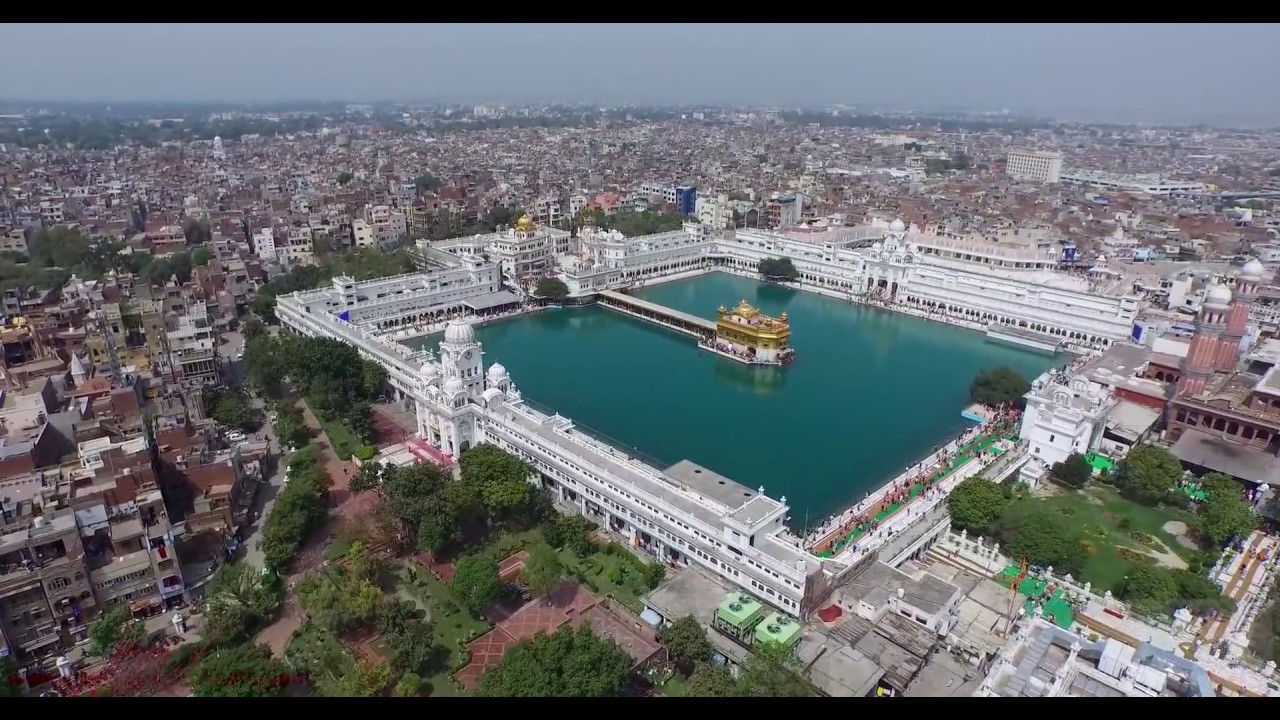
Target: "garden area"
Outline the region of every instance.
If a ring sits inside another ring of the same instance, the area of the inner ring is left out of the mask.
[[[959,484],[947,499],[954,528],[999,541],[1002,551],[1016,563],[1025,558],[1031,566],[1052,567],[1057,575],[1071,574],[1079,583],[1090,583],[1095,593],[1109,591],[1139,612],[1164,618],[1183,607],[1198,615],[1231,609],[1232,602],[1207,575],[1225,546],[1249,536],[1257,521],[1237,482],[1226,476],[1212,473],[1194,483],[1197,493],[1185,492],[1189,483],[1178,460],[1161,448],[1145,445],[1136,448],[1110,472],[1096,474],[1084,456],[1074,456],[1050,469],[1051,481],[1061,490],[1048,497],[1037,497],[1015,480],[1000,486],[982,478],[970,478]]]
[[[1079,567],[1077,578],[1082,582],[1091,582],[1096,588],[1111,589],[1119,587],[1132,564],[1150,560],[1163,567],[1180,570],[1199,560],[1202,552],[1189,542],[1185,529],[1194,516],[1188,511],[1174,507],[1146,507],[1125,499],[1112,487],[1097,485],[1072,493],[1065,493],[1042,499],[1026,496],[1012,502],[1003,519],[1013,525],[1027,515],[1036,517],[1045,511],[1058,515],[1077,528],[1085,558]],[[1181,535],[1171,534],[1170,529],[1184,529]]]

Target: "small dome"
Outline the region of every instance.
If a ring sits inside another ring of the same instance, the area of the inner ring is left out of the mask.
[[[877,243],[874,243],[872,249],[877,252],[881,251],[883,248],[883,243],[879,242],[875,242]]]
[[[890,225],[890,231],[895,232],[903,232],[907,229],[904,223],[901,219],[895,219]]]
[[[1256,258],[1252,258],[1244,264],[1240,276],[1255,279],[1261,279],[1265,271],[1263,265]]]
[[[475,335],[472,326],[468,323],[460,319],[454,319],[447,325],[444,336],[444,342],[454,344],[470,344],[475,342]]]
[[[446,395],[452,395],[463,392],[464,388],[462,381],[458,378],[451,376],[444,384],[443,390]]]
[[[1231,291],[1224,286],[1215,284],[1208,289],[1206,296],[1206,303],[1217,305],[1229,305],[1231,301],[1232,297]]]
[[[495,362],[488,368],[487,375],[492,380],[505,379],[507,376],[507,372],[504,366]]]
[[[420,376],[425,379],[431,379],[439,376],[439,370],[436,365],[430,362],[424,362],[421,367],[420,372]]]

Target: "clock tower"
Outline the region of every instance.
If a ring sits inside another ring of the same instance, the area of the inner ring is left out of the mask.
[[[484,377],[481,345],[476,341],[473,328],[470,324],[462,320],[455,319],[447,325],[443,340],[440,344],[440,360],[444,382],[449,385],[462,387],[469,398],[478,398],[484,389]],[[450,383],[450,379],[457,379],[457,383]]]

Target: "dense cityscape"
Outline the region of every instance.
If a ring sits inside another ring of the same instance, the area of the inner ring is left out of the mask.
[[[1000,110],[929,112],[847,105],[808,108],[485,103],[84,103],[0,100],[0,277],[3,363],[0,444],[0,696],[657,697],[1280,697],[1276,556],[1280,548],[1280,128],[1087,124]],[[937,402],[913,410],[907,384]]]

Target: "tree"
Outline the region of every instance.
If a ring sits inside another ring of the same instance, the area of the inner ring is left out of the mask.
[[[219,389],[207,389],[204,393],[205,406],[210,409],[210,416],[223,425],[249,432],[253,432],[260,428],[262,423],[262,412],[252,405],[249,397],[242,391]]]
[[[380,463],[366,462],[358,468],[356,475],[350,480],[349,489],[352,493],[361,493],[381,487],[384,466]]]
[[[1018,371],[1006,366],[980,371],[972,382],[970,388],[970,401],[991,407],[1003,405],[1019,406],[1024,403],[1024,395],[1030,391],[1030,384]]]
[[[127,607],[117,607],[103,614],[91,624],[88,634],[90,640],[89,653],[104,658],[115,652],[129,649],[141,643],[145,636],[145,624],[140,621],[134,621]]]
[[[804,677],[801,667],[789,648],[775,643],[758,643],[753,650],[752,657],[741,670],[738,681],[739,685],[738,694],[745,697],[808,697],[815,694],[811,686]]]
[[[344,186],[349,183],[354,179],[354,175],[352,173],[344,171],[339,173],[336,178],[336,181],[339,186]]]
[[[417,672],[421,670],[433,653],[434,629],[431,623],[419,619],[419,613],[414,603],[404,602],[385,604],[378,610],[377,627],[385,642],[389,653],[388,659],[392,668],[400,672]]]
[[[388,665],[366,658],[362,658],[357,661],[355,669],[335,682],[327,683],[323,690],[324,695],[335,697],[373,697],[382,695],[392,681],[393,673]]]
[[[1133,447],[1116,468],[1114,483],[1124,496],[1132,500],[1150,505],[1155,505],[1169,497],[1183,473],[1181,465],[1177,458],[1164,449],[1148,444]]]
[[[214,258],[212,250],[206,247],[199,247],[194,250],[192,254],[192,265],[201,267],[206,265]]]
[[[246,638],[253,630],[275,614],[283,601],[284,589],[279,577],[273,573],[265,573],[247,562],[221,565],[210,582],[206,595],[205,623],[202,629],[202,636],[205,641],[214,646],[232,643]]]
[[[400,678],[393,689],[392,694],[395,697],[416,697],[420,692],[423,682],[422,677],[414,673],[405,673]]]
[[[502,586],[497,563],[490,557],[483,555],[470,555],[461,559],[455,563],[455,573],[450,585],[450,589],[459,602],[469,609],[474,614],[478,614],[501,594]]]
[[[757,263],[757,273],[768,279],[788,281],[796,281],[799,277],[799,273],[790,258],[766,258]]]
[[[193,669],[188,678],[191,689],[196,697],[266,697],[280,695],[288,683],[290,670],[285,664],[273,658],[268,648],[260,645],[242,645],[221,649],[207,656]]]
[[[1221,473],[1211,473],[1200,482],[1206,498],[1198,509],[1196,523],[1197,529],[1202,539],[1214,549],[1220,549],[1234,539],[1247,537],[1257,525],[1257,517],[1250,503],[1243,498],[1241,485],[1229,476]]]
[[[1079,574],[1087,556],[1076,530],[1063,516],[1040,505],[1032,505],[1004,515],[996,524],[995,532],[1012,558],[1026,557],[1032,564],[1052,567],[1060,573]]]
[[[713,649],[707,637],[705,629],[692,615],[687,615],[666,626],[659,632],[658,639],[667,649],[676,663],[687,676],[697,664],[708,662]]]
[[[739,687],[726,666],[713,666],[703,663],[698,665],[690,676],[687,686],[687,694],[692,697],[736,697],[739,693]]]
[[[534,293],[536,296],[558,301],[562,300],[569,295],[569,290],[566,284],[562,280],[555,278],[544,278],[538,281]]]
[[[563,568],[558,557],[553,549],[545,545],[539,545],[533,549],[523,570],[522,575],[534,597],[546,595],[557,587],[563,576]]]
[[[534,472],[526,462],[494,445],[483,443],[469,449],[460,456],[459,461],[463,484],[473,491],[478,498],[489,520],[496,522],[516,520],[537,520],[542,507],[537,489],[528,481]]]
[[[551,634],[540,633],[508,650],[499,665],[485,673],[480,680],[479,695],[487,697],[617,697],[632,666],[632,659],[613,643],[594,634],[587,625],[575,629],[565,624]]]
[[[556,513],[543,525],[543,533],[545,541],[552,547],[558,549],[570,549],[577,557],[586,557],[594,551],[594,547],[590,539],[591,534],[597,529],[597,525],[580,515],[563,515]]]
[[[987,479],[974,476],[961,481],[947,497],[953,527],[978,535],[986,533],[1008,508],[1009,504],[1001,487]]]
[[[1093,468],[1081,453],[1072,453],[1064,461],[1054,464],[1050,471],[1052,477],[1069,488],[1082,489],[1088,482],[1092,476]]]

